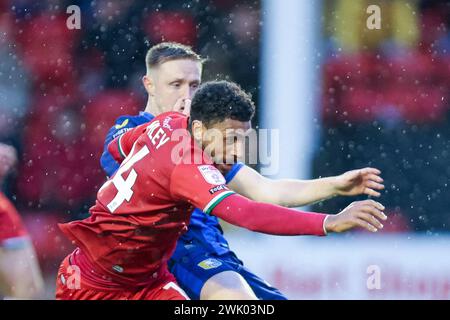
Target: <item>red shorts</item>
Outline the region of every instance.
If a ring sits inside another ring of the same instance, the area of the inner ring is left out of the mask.
[[[56,299],[59,300],[187,300],[189,299],[185,292],[178,286],[173,275],[168,272],[160,278],[158,282],[147,287],[115,289],[105,288],[105,289],[93,286],[85,281],[79,276],[82,272],[77,273],[75,268],[69,263],[71,254],[63,260],[60,266],[57,277],[56,286]]]

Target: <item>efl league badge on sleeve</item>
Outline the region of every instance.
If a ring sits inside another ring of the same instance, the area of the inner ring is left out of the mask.
[[[205,180],[209,183],[215,185],[221,185],[226,183],[225,179],[218,169],[211,165],[200,165],[202,166],[198,166],[198,168]]]
[[[198,266],[204,269],[205,270],[213,269],[218,267],[223,264],[221,262],[217,260],[212,258],[207,258],[209,259],[204,260],[199,263],[198,262]]]

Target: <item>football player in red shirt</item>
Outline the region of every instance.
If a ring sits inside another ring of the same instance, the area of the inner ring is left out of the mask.
[[[192,299],[221,299],[244,300],[253,299],[276,300],[286,298],[278,289],[272,286],[248,269],[230,247],[215,216],[207,216],[197,208],[192,213],[187,232],[180,237],[174,253],[168,263],[170,272],[175,276],[179,285]],[[189,47],[178,43],[162,42],[150,48],[146,56],[147,73],[142,80],[149,97],[145,109],[137,115],[122,115],[116,120],[115,124],[109,131],[105,141],[101,164],[107,175],[111,177],[119,167],[120,163],[116,162],[108,150],[108,144],[123,133],[141,124],[149,122],[156,116],[166,111],[182,111],[189,116],[189,102],[200,84],[204,60]],[[338,176],[309,180],[287,179],[268,179],[249,167],[238,161],[232,165],[219,167],[224,175],[228,187],[237,193],[255,201],[272,203],[288,207],[300,207],[338,195],[353,196],[364,194],[378,197],[383,187],[380,171],[374,168],[365,168],[346,172]],[[204,263],[213,263],[212,267],[204,268]]]
[[[39,297],[43,289],[43,280],[34,249],[26,230],[15,207],[4,194],[0,192],[0,296],[9,299],[26,299]],[[0,143],[0,183],[16,162],[16,153],[15,149],[7,145]]]
[[[249,131],[254,111],[253,101],[237,85],[224,81],[207,83],[198,90],[192,101],[190,118],[181,113],[173,112],[163,113],[150,122],[132,129],[111,142],[109,149],[116,160],[124,159],[117,172],[99,190],[96,203],[90,210],[91,216],[84,220],[61,225],[63,232],[79,247],[62,262],[57,279],[57,299],[188,299],[167,269],[167,261],[173,253],[177,239],[186,231],[193,208],[200,208],[206,214],[212,214],[228,222],[254,231],[279,235],[312,235],[323,236],[330,232],[341,232],[357,227],[363,227],[373,232],[382,227],[378,219],[385,220],[384,207],[379,203],[371,200],[354,203],[336,215],[304,212],[270,204],[254,202],[231,191],[225,184],[225,179],[215,165],[231,155],[238,158],[242,150],[241,139],[229,139],[229,135],[234,135]],[[224,133],[223,139],[211,139],[211,129]]]

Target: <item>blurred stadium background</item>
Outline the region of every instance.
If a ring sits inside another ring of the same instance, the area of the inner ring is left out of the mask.
[[[11,144],[19,150],[20,164],[2,187],[20,211],[33,238],[47,282],[47,298],[53,298],[55,270],[71,247],[58,230],[56,224],[85,216],[105,178],[99,164],[105,134],[117,116],[143,110],[146,97],[139,78],[145,73],[144,57],[148,47],[165,39],[188,44],[208,59],[203,79],[231,79],[253,94],[257,106],[256,126],[279,129],[281,141],[279,156],[280,169],[275,176],[305,178],[334,175],[359,167],[372,166],[382,170],[386,188],[380,200],[388,209],[390,220],[381,234],[371,235],[361,232],[329,237],[325,239],[267,237],[227,226],[226,231],[232,246],[249,267],[294,299],[353,298],[450,299],[450,196],[450,1],[366,0],[305,1],[289,0],[244,1],[240,0],[148,1],[128,1],[0,0],[0,141]],[[352,200],[347,198],[337,198],[312,206],[313,210],[336,213]],[[381,30],[368,30],[366,7],[373,4],[381,7]],[[68,30],[66,7],[77,4],[81,9],[81,30]],[[381,290],[368,290],[365,282],[371,274],[371,265],[381,270]]]

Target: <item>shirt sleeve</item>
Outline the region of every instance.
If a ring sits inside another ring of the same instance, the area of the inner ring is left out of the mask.
[[[286,208],[271,204],[255,202],[236,194],[225,199],[216,206],[212,212],[212,214],[230,223],[256,232],[260,232],[275,235],[309,235],[324,236],[327,234],[325,228],[325,220],[328,215],[312,212],[307,212]]]
[[[114,139],[108,144],[107,149],[109,153],[113,158],[114,160],[120,164],[126,157],[130,152],[132,148],[134,143],[145,131],[149,123],[145,123],[138,126],[127,131]]]
[[[234,164],[233,165],[230,170],[230,172],[229,170],[225,176],[226,182],[227,184],[233,180],[233,179],[236,175],[244,166],[245,165],[241,162],[238,162]]]
[[[4,247],[8,244],[22,242],[18,240],[27,238],[28,234],[22,222],[19,214],[11,202],[2,194],[0,194],[0,246]]]
[[[116,138],[120,136],[135,126],[128,117],[122,116],[117,119],[115,125],[109,129],[104,144],[103,152],[101,157],[100,162],[102,168],[105,172],[108,177],[112,176],[118,168],[120,164],[115,159],[108,149],[108,145]]]
[[[192,164],[180,164],[174,167],[171,177],[171,183],[170,190],[172,197],[179,200],[188,202],[195,207],[200,209],[204,212],[208,214],[224,199],[235,193],[226,187],[226,180],[218,169],[212,165],[208,164],[202,164],[198,165]]]
[[[230,164],[217,164],[215,165],[224,176],[227,184],[231,182],[239,171],[245,166],[242,162],[236,162],[238,163]]]

